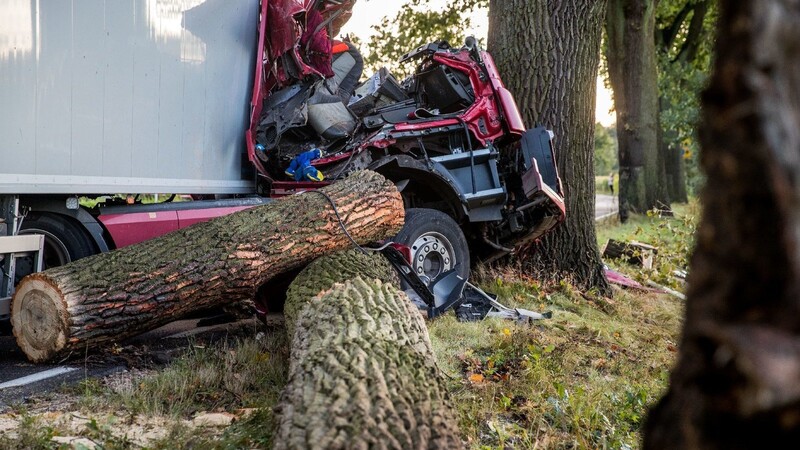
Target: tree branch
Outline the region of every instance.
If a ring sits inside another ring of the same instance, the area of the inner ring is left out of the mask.
[[[662,51],[667,51],[673,44],[683,23],[690,12],[697,6],[689,0],[687,0],[684,6],[669,26],[660,30]]]
[[[693,17],[691,21],[686,39],[685,39],[680,51],[673,62],[678,60],[691,61],[695,58],[698,50],[703,32],[703,25],[709,6],[709,0],[704,0],[695,4]]]

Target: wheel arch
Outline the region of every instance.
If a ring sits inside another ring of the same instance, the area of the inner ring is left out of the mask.
[[[372,163],[368,168],[381,174],[391,181],[397,184],[406,183],[399,186],[405,199],[407,195],[413,193],[431,202],[437,202],[447,206],[445,207],[432,208],[428,205],[414,205],[410,207],[437,209],[449,215],[458,223],[462,223],[468,219],[468,214],[461,199],[458,191],[451,182],[426,166],[424,162],[405,155],[392,155],[380,159]]]
[[[66,197],[62,197],[56,198],[48,196],[20,196],[20,202],[21,206],[29,207],[33,213],[44,213],[59,216],[86,232],[91,241],[95,244],[97,250],[102,253],[108,252],[110,249],[105,237],[106,233],[105,228],[87,211],[81,207],[74,210],[66,208]]]

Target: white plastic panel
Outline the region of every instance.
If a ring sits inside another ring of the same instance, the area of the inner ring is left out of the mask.
[[[242,191],[241,177],[250,94],[257,41],[258,0],[2,0],[0,8],[0,193],[47,193],[57,185],[59,193],[64,191],[63,179],[75,184],[70,190],[79,194],[109,183],[97,181],[117,177],[127,180],[119,185],[139,186],[139,192],[154,192],[168,184],[180,193],[182,184],[187,190],[209,185]],[[145,184],[162,179],[167,183]],[[54,184],[40,180],[58,179]],[[26,185],[22,180],[38,180]]]

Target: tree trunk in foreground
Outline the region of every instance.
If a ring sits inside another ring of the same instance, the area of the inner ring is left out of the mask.
[[[126,338],[162,325],[188,312],[253,297],[257,287],[278,274],[304,265],[323,254],[344,249],[352,245],[342,231],[330,203],[320,194],[304,193],[183,229],[158,238],[109,253],[82,259],[70,264],[26,277],[20,284],[12,302],[12,325],[19,346],[32,362],[42,362],[71,351]],[[346,227],[356,241],[363,244],[397,234],[404,221],[403,201],[395,186],[377,173],[364,171],[322,189],[336,204]]]
[[[583,289],[598,288],[603,294],[610,294],[610,288],[604,274],[597,244],[594,217],[595,195],[594,164],[594,142],[596,79],[599,61],[600,42],[606,0],[562,0],[556,1],[492,0],[490,4],[488,46],[510,91],[514,94],[526,123],[530,126],[539,123],[554,130],[557,162],[564,187],[567,217],[565,222],[521,258],[542,278],[559,281],[565,277]]]
[[[721,4],[716,67],[709,87],[703,96],[703,119],[700,130],[702,146],[701,163],[708,176],[702,199],[704,210],[691,267],[685,323],[677,365],[672,373],[668,393],[651,412],[645,430],[644,448],[658,449],[693,448],[787,448],[800,442],[800,232],[800,44],[800,6],[797,1],[783,0],[742,1],[724,0]]]
[[[287,317],[287,325],[293,330],[288,384],[282,394],[278,407],[278,432],[275,438],[275,449],[337,449],[348,448],[437,449],[463,448],[456,425],[457,416],[449,401],[443,376],[437,368],[426,325],[420,312],[396,286],[396,276],[381,255],[365,255],[350,251],[317,260],[296,278],[289,292],[286,305],[292,314]],[[366,279],[352,273],[351,266],[369,267]]]
[[[617,113],[617,133],[619,148],[620,179],[619,186],[620,217],[623,222],[627,219],[629,212],[643,213],[652,208],[668,208],[670,204],[666,181],[665,156],[659,145],[659,101],[657,67],[655,44],[655,23],[657,0],[609,0],[606,24],[607,36],[607,51],[606,56],[610,80],[614,93],[615,108]]]

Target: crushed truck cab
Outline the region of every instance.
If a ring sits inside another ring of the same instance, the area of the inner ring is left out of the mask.
[[[358,169],[376,170],[395,182],[401,189],[407,208],[435,209],[446,213],[461,228],[472,250],[487,258],[510,252],[515,246],[537,239],[565,219],[562,185],[556,167],[552,133],[542,127],[527,129],[511,93],[505,87],[492,57],[480,49],[475,38],[467,38],[463,46],[453,47],[441,40],[418,47],[405,55],[402,61],[415,64],[415,72],[401,81],[384,68],[374,74],[363,74],[363,59],[351,42],[332,40],[350,13],[353,1],[280,0],[263,3],[259,53],[264,64],[257,68],[252,103],[253,111],[247,137],[249,159],[257,169],[260,190],[275,196],[305,189],[313,179],[333,182]],[[301,158],[313,178],[286,177],[287,167],[296,167]],[[309,152],[317,152],[318,158],[308,161]],[[357,85],[352,79],[364,79]]]

